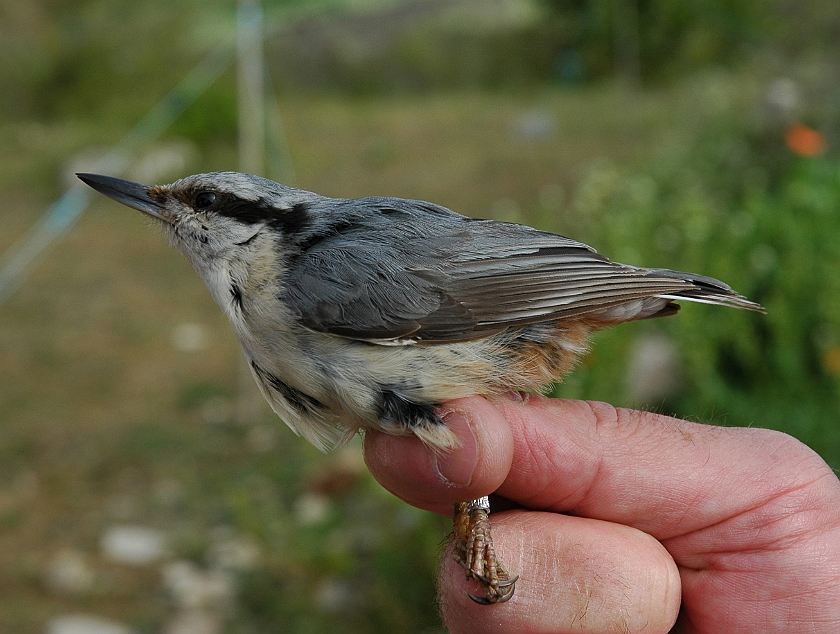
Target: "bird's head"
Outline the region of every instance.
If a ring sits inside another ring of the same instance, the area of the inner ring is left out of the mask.
[[[188,176],[169,185],[149,186],[113,177],[93,174],[77,174],[81,180],[98,191],[159,221],[173,243],[200,272],[213,265],[214,260],[231,258],[244,247],[269,242],[276,248],[276,240],[292,239],[307,227],[309,203],[318,197],[308,192],[291,188],[257,176],[233,172],[217,172]]]

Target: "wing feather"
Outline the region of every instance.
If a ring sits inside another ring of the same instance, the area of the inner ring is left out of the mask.
[[[293,255],[285,281],[285,298],[310,329],[380,343],[431,343],[468,340],[529,323],[585,316],[607,321],[637,319],[676,311],[670,301],[680,299],[726,305],[753,310],[762,309],[714,278],[662,269],[646,269],[613,263],[583,243],[516,224],[470,219],[429,203],[378,198],[343,201],[324,200],[309,210],[323,213],[328,224],[330,214],[344,219],[342,205],[352,207],[354,223],[333,221],[342,228],[322,239],[301,238],[309,247]]]

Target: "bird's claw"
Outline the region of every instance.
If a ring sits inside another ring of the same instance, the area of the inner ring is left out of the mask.
[[[465,570],[467,578],[473,579],[483,590],[485,596],[467,595],[475,602],[482,605],[489,605],[506,602],[513,596],[518,576],[511,576],[503,564],[497,559],[490,532],[490,524],[486,505],[478,506],[472,503],[459,503],[455,507],[453,538],[454,546],[454,558]]]

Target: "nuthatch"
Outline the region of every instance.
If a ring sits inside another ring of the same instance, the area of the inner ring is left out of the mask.
[[[414,434],[435,450],[451,450],[458,441],[435,410],[444,401],[474,394],[496,396],[512,390],[538,390],[562,378],[586,349],[591,331],[623,322],[675,314],[683,300],[761,311],[759,307],[714,278],[664,269],[646,269],[611,262],[581,242],[517,224],[468,218],[432,203],[386,197],[335,199],[288,187],[260,177],[232,172],[193,175],[169,185],[151,187],[103,175],[78,174],[92,188],[159,221],[173,244],[188,259],[234,327],[258,386],[273,409],[292,429],[322,450],[341,443],[367,427],[393,434]],[[495,604],[512,597],[515,579],[494,556],[485,498],[456,506],[455,557],[485,592],[476,601]]]

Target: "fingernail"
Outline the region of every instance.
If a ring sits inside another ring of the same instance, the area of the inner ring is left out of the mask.
[[[436,457],[437,469],[444,481],[454,486],[463,487],[470,485],[478,460],[478,444],[468,419],[462,412],[455,410],[442,415],[447,426],[458,438],[461,446],[449,452],[439,453]]]

